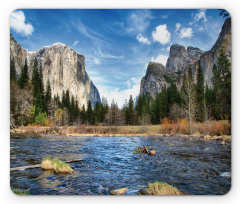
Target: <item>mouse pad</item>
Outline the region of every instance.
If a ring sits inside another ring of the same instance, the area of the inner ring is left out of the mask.
[[[39,9],[18,9],[10,13],[10,186],[13,193],[20,195],[114,195],[223,195],[231,189],[231,17],[227,10],[219,9]]]

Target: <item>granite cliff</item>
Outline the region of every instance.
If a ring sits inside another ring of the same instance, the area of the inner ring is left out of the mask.
[[[146,73],[146,75],[141,79],[140,94],[144,94],[151,97],[155,98],[156,94],[160,92],[164,86],[165,85],[168,87],[171,82],[171,80],[175,80],[177,76],[172,70],[167,68],[163,65],[159,63],[150,62],[148,65]]]
[[[38,50],[34,51],[28,51],[21,47],[21,45],[17,43],[11,35],[10,38],[10,59],[14,58],[15,65],[17,74],[17,78],[20,73],[21,67],[25,62],[26,59],[29,66],[29,73],[31,77],[32,67],[35,57],[40,65],[41,64],[43,72],[43,80],[45,87],[48,79],[50,81],[52,93],[52,97],[58,94],[61,98],[63,90],[65,91],[69,88],[70,95],[76,97],[79,103],[79,107],[86,106],[89,99],[93,105],[97,102],[101,102],[98,90],[90,79],[85,69],[85,57],[72,49],[68,46],[62,43],[55,43],[50,46],[45,46]]]
[[[169,57],[167,61],[166,67],[175,71],[180,71],[184,70],[189,66],[193,64],[199,60],[201,56],[204,52],[198,48],[193,47],[189,46],[188,45],[187,50],[182,46],[177,44],[173,44],[170,48],[170,52]]]

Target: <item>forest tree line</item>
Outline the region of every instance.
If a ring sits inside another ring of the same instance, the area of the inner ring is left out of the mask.
[[[169,87],[164,86],[159,94],[157,93],[155,99],[143,94],[139,95],[135,104],[131,95],[129,99],[121,109],[113,99],[109,107],[107,100],[103,97],[101,103],[92,104],[88,101],[87,107],[83,106],[79,109],[79,103],[75,97],[71,95],[69,90],[63,91],[61,98],[57,95],[51,98],[51,87],[48,79],[44,88],[42,68],[35,58],[32,68],[32,76],[29,76],[27,61],[21,69],[20,77],[17,80],[14,59],[10,60],[10,105],[11,127],[30,124],[49,125],[74,125],[85,124],[96,125],[100,124],[107,125],[133,125],[160,124],[165,117],[175,122],[180,119],[184,118],[188,119],[190,126],[194,121],[201,122],[208,120],[217,120],[226,119],[231,121],[231,66],[223,48],[219,48],[219,56],[217,62],[213,67],[212,87],[205,86],[203,71],[200,66],[197,70],[195,81],[190,67],[183,77],[183,84],[179,92],[175,82],[172,82]]]

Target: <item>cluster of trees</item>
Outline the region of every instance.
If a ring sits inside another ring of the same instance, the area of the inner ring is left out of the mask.
[[[11,126],[22,125],[34,124],[47,125],[51,123],[59,125],[70,125],[84,123],[94,125],[99,123],[103,123],[109,108],[107,102],[105,98],[102,99],[103,103],[96,103],[94,110],[90,100],[88,102],[86,110],[84,105],[80,110],[79,103],[75,97],[70,95],[70,90],[63,91],[61,99],[58,95],[51,97],[51,87],[48,79],[46,83],[46,88],[44,88],[42,69],[41,64],[40,66],[35,58],[32,68],[32,74],[30,79],[29,72],[27,63],[25,60],[25,65],[21,69],[21,71],[18,80],[16,74],[16,70],[15,66],[14,59],[10,59],[10,106]]]
[[[88,124],[95,125],[99,124],[110,125],[133,125],[156,124],[160,124],[163,118],[169,118],[175,121],[181,118],[188,118],[190,125],[195,121],[202,122],[206,120],[215,120],[226,119],[231,120],[231,74],[230,63],[225,53],[223,48],[219,48],[219,55],[217,64],[214,64],[213,70],[212,87],[205,86],[203,71],[201,67],[196,70],[196,80],[194,80],[192,69],[188,69],[183,78],[183,84],[179,92],[177,85],[172,81],[169,87],[164,86],[161,92],[156,94],[156,98],[152,98],[143,94],[138,96],[136,104],[130,95],[130,98],[120,110],[117,103],[113,100],[109,108],[106,98],[103,98],[101,103],[97,102],[94,107],[89,100],[86,108],[84,105],[79,109],[79,102],[71,95],[69,90],[63,91],[61,98],[57,95],[52,98],[50,82],[47,79],[46,88],[44,88],[42,68],[35,59],[32,68],[32,76],[30,80],[27,62],[23,65],[18,81],[16,77],[16,71],[13,58],[10,62],[10,103],[11,125],[18,125],[37,124],[46,125],[50,123],[58,125],[69,125]]]
[[[77,99],[76,99],[72,96],[70,100],[70,94],[69,90],[66,90],[66,93],[64,90],[62,94],[61,101],[58,95],[53,97],[55,98],[51,101],[49,110],[54,110],[49,112],[49,115],[53,118],[57,116],[51,114],[51,112],[55,113],[58,112],[58,116],[62,111],[62,116],[59,116],[58,119],[59,125],[71,125],[86,124],[95,125],[103,122],[105,118],[106,113],[107,113],[109,108],[105,98],[102,99],[103,102],[101,103],[96,102],[94,110],[92,104],[90,100],[88,102],[87,107],[86,109],[84,104],[80,110],[79,105],[79,103]]]

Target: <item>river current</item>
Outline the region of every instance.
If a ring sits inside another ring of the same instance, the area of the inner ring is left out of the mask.
[[[10,172],[10,183],[11,187],[29,191],[30,195],[41,195],[45,194],[52,195],[109,195],[111,190],[122,188],[129,188],[125,195],[137,195],[137,191],[151,182],[157,181],[166,182],[176,187],[180,190],[188,194],[206,195],[225,194],[230,190],[231,184],[231,142],[228,142],[226,146],[222,146],[219,141],[197,141],[196,139],[190,140],[186,138],[176,137],[163,137],[155,136],[144,138],[146,137],[78,137],[56,136],[22,135],[12,134],[10,138],[10,167],[15,167],[39,164],[46,156],[56,157],[64,161],[82,158],[83,161],[69,164],[76,171],[72,174],[56,174],[52,171],[43,171],[39,168]],[[156,155],[138,154],[133,154],[135,148],[146,146],[156,149]]]

